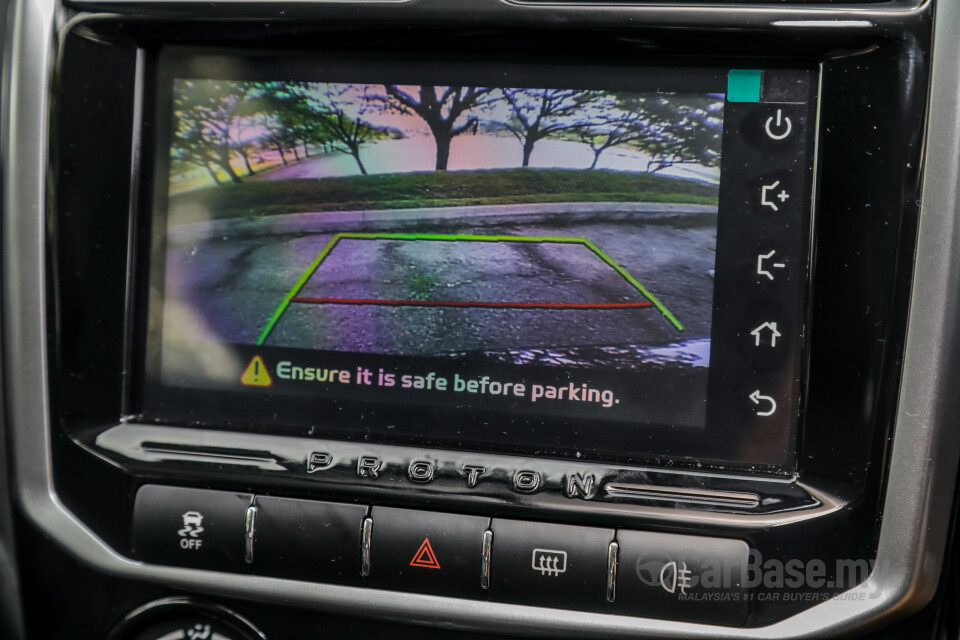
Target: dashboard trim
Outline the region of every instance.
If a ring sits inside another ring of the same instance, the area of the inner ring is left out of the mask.
[[[543,12],[553,12],[552,21],[561,16],[587,26],[608,25],[643,22],[668,25],[752,28],[797,26],[820,27],[825,23],[852,21],[861,23],[857,28],[876,27],[887,21],[925,12],[934,0],[889,2],[880,7],[870,4],[803,4],[799,6],[766,3],[730,5],[689,4],[585,2],[525,2],[521,0],[493,0],[471,3],[469,8],[442,0],[286,0],[282,2],[266,2],[262,0],[229,0],[212,4],[204,0],[181,0],[174,2],[159,0],[65,0],[68,5],[84,10],[123,13],[141,13],[150,10],[163,17],[235,16],[289,20],[307,15],[335,18],[334,11],[345,8],[355,9],[363,5],[366,11],[387,23],[393,21],[406,24],[414,13],[416,19],[425,23],[446,21],[468,10],[472,21],[478,24],[490,21],[500,24],[535,24],[542,27]]]
[[[292,487],[307,485],[324,491],[361,496],[375,489],[385,496],[416,496],[432,505],[455,494],[458,500],[497,509],[536,504],[542,517],[589,508],[593,517],[618,516],[638,522],[707,525],[737,531],[780,526],[826,516],[844,508],[845,501],[793,478],[690,472],[682,474],[693,486],[675,486],[659,468],[541,459],[520,456],[432,451],[427,456],[436,473],[429,482],[409,476],[408,466],[426,454],[421,448],[332,441],[308,438],[130,423],[113,426],[99,434],[93,443],[80,440],[83,447],[117,465],[163,477],[169,464],[174,462],[181,473],[196,472],[212,478],[239,467],[263,480]],[[571,474],[587,478],[595,489],[588,495],[568,491]],[[539,480],[536,490],[519,489],[512,481],[520,473],[534,474]],[[362,459],[376,459],[378,475],[371,478],[357,471]],[[481,483],[464,471],[471,464],[481,465],[484,470]],[[323,466],[313,467],[313,457],[322,456]],[[775,503],[761,508],[765,496]],[[707,506],[729,511],[704,510]],[[663,505],[672,502],[683,509]]]

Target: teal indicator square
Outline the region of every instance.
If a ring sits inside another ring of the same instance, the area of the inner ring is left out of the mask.
[[[729,71],[728,77],[727,102],[758,103],[760,99],[762,79],[762,70],[733,69]]]

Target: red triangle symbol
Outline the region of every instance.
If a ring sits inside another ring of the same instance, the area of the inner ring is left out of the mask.
[[[441,568],[428,538],[425,538],[412,560],[409,566],[438,569]]]

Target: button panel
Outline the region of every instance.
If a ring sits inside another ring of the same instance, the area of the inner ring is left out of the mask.
[[[803,313],[806,306],[810,198],[812,178],[814,75],[800,71],[763,71],[760,99],[749,102],[727,101],[724,110],[723,158],[733,161],[723,162],[720,190],[715,277],[715,305],[712,325],[711,358],[707,425],[735,423],[756,442],[782,442],[785,462],[791,458],[792,437],[799,409],[798,392],[801,377],[799,352],[803,336]]]
[[[746,623],[751,595],[744,584],[749,548],[743,541],[630,530],[536,522],[365,505],[335,503],[186,488],[146,485],[137,493],[133,521],[133,557],[151,563],[240,572],[283,578],[475,599],[505,603],[735,625]]]

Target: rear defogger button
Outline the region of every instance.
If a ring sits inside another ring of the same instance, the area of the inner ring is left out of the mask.
[[[606,611],[611,606],[608,600],[608,576],[610,543],[614,540],[614,530],[608,529],[494,519],[492,523],[493,539],[490,573],[490,599],[501,602],[583,610]]]

